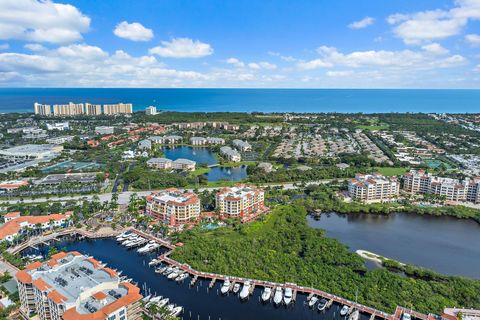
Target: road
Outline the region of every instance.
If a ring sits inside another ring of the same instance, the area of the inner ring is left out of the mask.
[[[62,202],[76,200],[91,200],[94,195],[85,195],[81,196],[52,197],[48,198],[23,199],[23,201],[15,199],[13,200],[1,200],[0,205],[5,204],[30,203],[55,202]],[[159,190],[157,189],[153,190],[139,191],[134,191],[118,192],[118,204],[123,205],[128,204],[131,195],[135,193],[140,197],[143,197],[149,195],[153,192]],[[263,185],[264,187],[268,186],[273,187],[282,187],[286,190],[294,189],[299,188],[293,184],[295,183],[284,183]],[[98,195],[100,202],[111,201],[112,195],[114,193],[103,193]],[[330,182],[334,179],[328,179],[324,180],[314,181],[304,183],[307,185],[314,185],[325,184]],[[207,188],[198,188],[197,191],[202,192],[206,190],[211,191],[219,189],[223,187],[211,187]],[[346,179],[336,179],[338,181],[342,181]],[[187,189],[191,191],[193,189]]]

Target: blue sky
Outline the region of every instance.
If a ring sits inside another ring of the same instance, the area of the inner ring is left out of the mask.
[[[328,0],[306,1],[234,0],[202,1],[188,0],[95,1],[87,0],[72,1],[0,0],[0,86],[7,87],[277,87],[338,88],[480,88],[480,0],[392,1],[376,0],[348,1]]]

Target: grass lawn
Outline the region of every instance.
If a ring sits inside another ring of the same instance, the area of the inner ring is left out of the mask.
[[[387,125],[357,125],[356,128],[366,130],[385,130],[389,128],[389,126]]]
[[[407,170],[407,168],[399,167],[376,167],[375,170],[376,170],[380,173],[386,176],[392,176],[403,175]]]

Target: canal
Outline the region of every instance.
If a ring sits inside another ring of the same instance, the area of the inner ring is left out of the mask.
[[[297,301],[293,305],[276,307],[272,303],[264,304],[260,301],[262,290],[258,287],[247,301],[242,302],[237,295],[231,293],[227,296],[220,295],[221,282],[217,282],[212,289],[208,289],[208,281],[198,281],[194,287],[189,286],[190,277],[183,283],[179,283],[169,280],[164,276],[156,274],[153,268],[148,267],[148,261],[160,254],[141,255],[118,244],[114,238],[95,240],[63,240],[54,243],[57,248],[66,248],[70,251],[76,251],[93,256],[98,260],[107,263],[109,267],[124,271],[122,275],[132,278],[142,289],[144,295],[150,293],[169,297],[171,302],[184,307],[183,319],[210,320],[240,320],[251,319],[255,320],[274,319],[286,320],[291,319],[342,319],[339,314],[341,306],[334,304],[328,311],[320,312],[305,305],[306,295],[297,295]],[[44,254],[48,251],[48,247],[44,246],[38,249]],[[362,320],[370,319],[367,315],[361,315]],[[24,253],[32,253],[30,249]]]
[[[434,216],[399,213],[389,215],[357,214],[344,215],[333,213],[323,215],[317,220],[309,216],[308,223],[311,227],[325,229],[328,237],[334,238],[349,246],[352,251],[363,249],[398,261],[431,269],[444,274],[453,275],[458,275],[480,279],[480,225],[472,220],[466,220],[445,216]]]

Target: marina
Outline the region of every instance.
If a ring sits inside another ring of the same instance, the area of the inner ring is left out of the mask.
[[[169,258],[169,254],[175,246],[167,242],[137,230],[129,230],[114,238],[91,239],[85,238],[78,240],[78,236],[52,242],[51,245],[69,250],[74,250],[99,257],[103,261],[123,272],[125,278],[132,281],[142,288],[143,295],[153,297],[164,303],[170,302],[168,312],[179,312],[178,307],[182,307],[182,319],[245,319],[263,319],[267,318],[284,319],[300,318],[305,319],[344,319],[340,312],[348,306],[348,319],[400,319],[406,310],[397,307],[396,313],[392,315],[316,289],[304,287],[291,283],[279,283],[200,272],[185,264],[181,264]],[[23,252],[24,255],[39,254],[45,255],[49,248],[48,244],[39,244],[36,249],[29,248]],[[153,252],[142,254],[137,252],[141,245],[147,246],[154,243],[159,246]],[[434,319],[429,316],[413,313],[417,319]],[[222,303],[218,304],[218,299],[222,299]],[[190,277],[191,281],[184,281]]]

